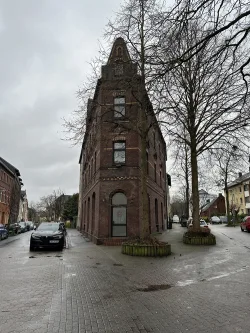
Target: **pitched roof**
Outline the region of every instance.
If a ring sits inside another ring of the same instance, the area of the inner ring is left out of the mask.
[[[0,163],[4,165],[11,173],[16,174],[19,176],[20,176],[20,173],[18,169],[8,162],[1,157],[0,158]]]
[[[237,178],[233,181],[227,185],[228,187],[229,188],[234,186],[240,184],[245,181],[250,180],[250,172],[249,172],[245,174],[240,177]]]
[[[217,196],[216,198],[215,198],[210,202],[205,205],[205,206],[201,208],[201,211],[204,211],[211,207],[215,202],[218,198]]]

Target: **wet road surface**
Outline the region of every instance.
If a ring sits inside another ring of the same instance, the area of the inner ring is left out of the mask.
[[[246,333],[250,331],[249,305],[250,301],[250,234],[241,232],[239,228],[228,228],[223,225],[210,226],[217,238],[217,246],[194,247],[182,244],[182,235],[185,229],[175,224],[172,229],[161,236],[171,243],[173,254],[166,258],[141,258],[125,256],[120,253],[119,247],[96,246],[84,238],[75,230],[68,231],[68,247],[62,251],[41,251],[29,252],[29,240],[31,231],[0,242],[0,333],[36,333],[123,332],[166,332],[221,333],[242,332]]]

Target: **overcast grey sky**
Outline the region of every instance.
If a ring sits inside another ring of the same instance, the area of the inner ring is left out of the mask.
[[[1,50],[0,73],[0,156],[15,166],[20,170],[29,201],[37,201],[41,196],[52,193],[53,189],[61,188],[65,193],[70,194],[78,191],[79,171],[78,160],[80,152],[80,147],[71,148],[68,142],[62,141],[62,119],[78,106],[75,93],[80,86],[90,69],[88,63],[98,50],[98,39],[101,39],[105,25],[110,17],[119,9],[120,0],[0,0],[0,40]]]

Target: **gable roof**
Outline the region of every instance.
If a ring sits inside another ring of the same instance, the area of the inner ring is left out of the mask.
[[[235,180],[231,182],[227,185],[229,187],[227,188],[233,187],[240,184],[245,181],[250,180],[250,172],[249,172],[245,174],[240,177],[236,178]]]
[[[210,202],[206,204],[206,205],[201,208],[201,211],[204,211],[211,207],[216,201],[218,198],[217,196],[216,198],[215,198]]]
[[[220,198],[224,198],[225,200],[225,198],[220,192],[219,196],[218,196],[214,198],[209,202],[207,203],[202,207],[201,208],[201,212],[205,211],[211,207],[215,202],[216,204],[216,201]]]
[[[15,175],[20,176],[20,173],[18,169],[8,162],[1,157],[0,158],[0,163],[6,168],[13,174],[17,174]]]

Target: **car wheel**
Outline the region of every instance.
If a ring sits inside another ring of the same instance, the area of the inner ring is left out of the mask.
[[[0,234],[0,242],[2,239],[2,234]]]
[[[244,232],[244,230],[241,226],[241,231]]]
[[[247,232],[250,233],[250,229],[247,229]]]
[[[30,245],[30,251],[34,251],[35,248],[34,247],[31,243]]]

